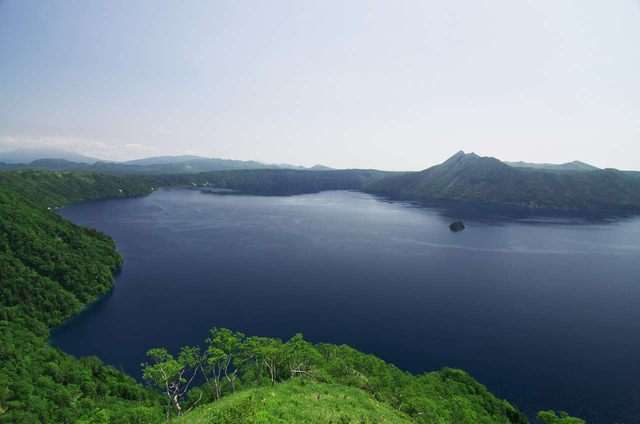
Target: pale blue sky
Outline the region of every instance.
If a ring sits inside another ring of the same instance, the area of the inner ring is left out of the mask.
[[[27,146],[56,146],[107,159],[130,159],[155,155],[191,153],[207,156],[299,164],[403,170],[425,169],[460,150],[511,160],[560,163],[577,159],[602,167],[640,170],[640,3],[636,0],[572,0],[276,1],[56,1],[0,0],[0,152]]]

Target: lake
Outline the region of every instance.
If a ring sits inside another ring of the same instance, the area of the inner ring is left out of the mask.
[[[57,211],[72,222],[96,228],[112,236],[125,260],[112,291],[52,332],[50,343],[75,356],[94,355],[140,379],[140,365],[148,348],[163,347],[176,354],[180,346],[202,344],[212,326],[224,327],[247,334],[288,339],[300,331],[308,341],[346,344],[417,374],[446,366],[464,369],[496,395],[519,407],[531,420],[539,409],[561,409],[594,423],[640,423],[640,264],[640,217],[632,215],[591,212],[548,211],[455,203],[396,201],[357,192],[338,191],[283,197],[238,195],[198,189],[171,189],[140,197],[83,202]],[[458,234],[449,231],[449,222],[462,218],[467,228]]]

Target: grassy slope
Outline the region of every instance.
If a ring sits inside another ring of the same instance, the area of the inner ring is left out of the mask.
[[[404,414],[383,403],[376,401],[373,396],[359,389],[340,385],[315,383],[311,385],[319,395],[319,399],[308,385],[302,386],[297,380],[256,389],[249,389],[194,410],[174,423],[178,424],[229,423],[371,423],[409,423],[413,422]]]

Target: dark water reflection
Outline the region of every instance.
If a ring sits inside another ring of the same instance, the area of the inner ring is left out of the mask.
[[[386,199],[355,192],[333,192],[285,197],[226,195],[200,190],[177,189],[157,192],[149,196],[81,203],[61,210],[59,214],[75,222],[97,228],[112,236],[125,259],[113,292],[52,333],[52,343],[73,355],[95,355],[139,378],[145,350],[160,345],[176,351],[181,345],[202,343],[212,326],[227,327],[247,334],[286,338],[301,331],[307,340],[348,344],[415,373],[448,366],[464,369],[495,393],[523,409],[531,418],[538,409],[564,409],[593,423],[640,422],[640,368],[635,363],[640,354],[640,245],[640,219],[631,215],[591,212],[547,211],[439,202],[427,204]],[[462,219],[468,228],[460,233],[450,233],[448,226],[453,219]]]

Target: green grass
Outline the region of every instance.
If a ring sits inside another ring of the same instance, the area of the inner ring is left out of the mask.
[[[264,387],[250,389],[223,398],[219,401],[195,409],[174,422],[175,424],[226,423],[346,423],[412,423],[406,415],[393,409],[389,405],[376,401],[373,396],[359,389],[340,385],[321,383],[314,383],[304,386],[297,380]],[[311,387],[320,395],[318,399]]]

